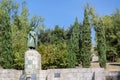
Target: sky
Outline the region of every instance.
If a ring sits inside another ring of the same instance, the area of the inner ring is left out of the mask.
[[[32,17],[34,15],[38,15],[45,19],[44,23],[46,28],[48,28],[53,29],[55,25],[59,25],[61,27],[66,29],[70,27],[70,25],[74,23],[75,21],[76,16],[81,24],[83,22],[84,12],[83,13],[84,9],[84,5],[85,6],[87,2],[88,4],[89,2],[90,6],[94,7],[96,14],[100,17],[106,15],[112,15],[114,11],[115,11],[117,7],[118,8],[120,9],[120,0],[14,0],[20,3],[24,1],[28,2],[27,3],[27,8],[29,9],[29,13],[30,13],[29,17]],[[92,39],[92,43],[95,44],[94,35],[95,37],[95,32],[93,28],[92,29],[92,35],[91,33]]]

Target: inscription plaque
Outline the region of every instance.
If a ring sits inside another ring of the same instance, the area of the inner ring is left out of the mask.
[[[54,77],[56,78],[60,78],[60,73],[54,73]]]

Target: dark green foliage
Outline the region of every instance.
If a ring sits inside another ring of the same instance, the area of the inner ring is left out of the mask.
[[[2,21],[0,19],[0,54],[2,51],[2,28],[1,23]],[[0,55],[0,59],[1,61],[1,57]]]
[[[80,23],[79,25],[78,20],[77,17],[73,26],[73,27],[72,31],[73,29],[72,34],[72,40],[73,38],[72,44],[74,44],[73,49],[74,52],[76,56],[77,60],[77,64],[81,63],[80,62],[80,56],[81,58],[80,49],[80,43],[81,45],[80,40]]]
[[[79,31],[79,42],[78,40],[79,44],[78,47],[79,47],[79,51],[77,56],[77,60],[78,64],[81,64],[82,62],[82,53],[83,55],[82,50],[82,31],[83,25],[82,24],[78,25],[80,26]]]
[[[4,20],[4,21],[6,25],[2,25],[2,49],[1,58],[2,56],[1,62],[1,66],[5,68],[11,68],[13,63],[13,57],[14,59],[13,55],[12,42],[12,37],[10,36],[12,36],[10,22],[9,23],[9,18],[7,18],[8,20]]]
[[[74,43],[73,45],[72,42],[73,40],[71,38],[70,40],[67,44],[67,52],[68,50],[67,57],[67,67],[70,68],[74,68],[76,64],[76,55],[74,51],[73,50]]]
[[[52,32],[51,30],[51,36],[50,43],[52,44],[56,44],[60,42],[64,42],[65,38],[64,29],[60,28],[57,24]]]
[[[51,30],[49,28],[48,30],[42,31],[41,30],[40,35],[38,35],[39,42],[39,46],[42,42],[42,44],[46,44],[50,43],[51,34]]]
[[[85,9],[84,14],[84,18],[82,32],[82,50],[81,48],[82,52],[81,56],[82,60],[81,58],[82,64],[82,66],[86,68],[90,67],[91,55],[91,40],[90,33],[91,35],[90,29],[90,25],[88,17],[88,13],[87,9]]]
[[[39,39],[39,43],[40,42],[43,44],[47,44],[45,43],[50,44],[64,43],[66,41],[66,37],[65,39],[66,35],[65,31],[62,27],[61,29],[57,24],[53,30],[48,29],[40,31]]]
[[[97,25],[95,31],[96,29],[97,41],[97,46],[98,50],[99,60],[100,67],[105,68],[106,66],[106,45],[105,32],[102,21],[100,20]]]

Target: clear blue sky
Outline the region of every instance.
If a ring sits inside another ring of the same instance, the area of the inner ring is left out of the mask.
[[[21,3],[22,1],[26,1],[27,2],[27,6],[29,10],[30,16],[30,17],[34,15],[38,15],[43,17],[45,20],[44,22],[46,26],[46,28],[52,28],[56,25],[59,25],[61,27],[67,28],[72,24],[74,23],[76,17],[78,17],[79,22],[81,22],[82,24],[83,18],[83,12],[84,6],[87,2],[88,3],[95,8],[96,13],[100,16],[106,15],[110,15],[114,12],[116,8],[119,8],[120,10],[120,0],[14,0]],[[95,33],[93,29],[92,31],[92,35],[91,33],[92,36],[93,38],[94,37]],[[92,37],[92,42],[94,44],[95,42]]]

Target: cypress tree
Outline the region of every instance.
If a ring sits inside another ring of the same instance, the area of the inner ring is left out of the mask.
[[[105,68],[106,66],[106,43],[105,34],[105,30],[103,26],[102,20],[100,20],[97,25],[96,28],[97,41],[97,45],[99,58],[99,63],[100,67],[104,68],[103,67]]]
[[[86,68],[90,67],[91,53],[91,38],[90,33],[91,35],[90,29],[90,25],[89,21],[88,12],[87,8],[85,8],[84,13],[84,18],[82,32],[82,50],[81,48],[82,52],[82,56],[81,54],[82,60],[81,58],[82,64],[82,66]]]
[[[2,38],[2,34],[1,23],[0,25],[0,54],[2,51],[2,39],[1,36]]]
[[[74,68],[76,64],[76,56],[73,50],[74,43],[73,45],[72,43],[73,39],[70,39],[67,44],[68,45],[67,49],[68,47],[67,51],[68,49],[67,60],[67,64],[68,62],[67,67],[70,68]]]
[[[80,62],[80,56],[81,58],[80,51],[80,46],[79,48],[80,44],[79,46],[80,42],[79,43],[80,35],[79,37],[80,33],[80,24],[78,22],[78,18],[76,17],[73,27],[72,37],[73,39],[72,43],[74,44],[73,49],[74,52],[76,56],[77,64],[81,63]]]
[[[70,39],[68,45],[69,49],[68,47],[68,67],[76,67],[74,66],[80,62],[79,59],[79,25],[77,17],[76,17],[74,25],[72,26],[72,30]]]

